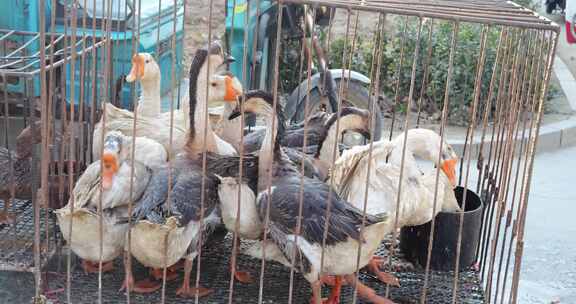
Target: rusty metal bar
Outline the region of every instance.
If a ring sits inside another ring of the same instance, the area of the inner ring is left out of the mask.
[[[528,205],[528,197],[530,189],[530,184],[533,171],[535,152],[538,142],[538,133],[540,128],[543,115],[543,105],[548,91],[548,87],[552,69],[553,62],[559,37],[557,33],[548,37],[548,45],[550,45],[546,66],[544,72],[544,79],[539,102],[536,123],[536,127],[534,130],[534,136],[529,146],[530,155],[530,159],[528,163],[528,174],[524,182],[524,186],[526,191],[521,199],[521,203],[523,206],[519,219],[518,232],[515,257],[514,269],[511,292],[511,303],[517,303],[517,298],[518,286],[520,275],[520,269],[522,262],[522,257],[524,242],[523,240],[526,217],[526,212]]]
[[[46,81],[46,65],[44,48],[46,44],[45,38],[45,16],[43,12],[45,5],[45,0],[39,0],[39,29],[40,35],[39,39],[40,65],[40,98],[42,110],[41,116],[42,132],[42,143],[41,180],[41,185],[44,185],[43,192],[43,197],[48,198],[48,163],[47,161],[49,145],[48,138],[48,122],[49,117],[46,117],[47,110]],[[36,200],[35,194],[33,192],[34,226],[34,266],[35,288],[35,299],[39,299],[42,291],[41,261],[40,234],[40,207]],[[8,116],[8,112],[5,114]]]
[[[404,22],[402,34],[402,37],[400,41],[401,46],[400,47],[400,57],[397,65],[396,74],[397,79],[396,79],[394,92],[395,94],[392,112],[392,116],[390,129],[389,136],[389,140],[392,140],[393,132],[396,119],[396,108],[400,101],[400,97],[399,93],[400,89],[402,67],[404,58],[404,54],[406,42],[406,38],[408,29],[408,24],[409,16],[404,16]]]
[[[441,141],[440,148],[441,150],[444,140],[446,124],[448,116],[448,106],[450,98],[451,83],[454,58],[454,55],[458,39],[459,23],[454,23],[450,49],[446,82],[440,130]],[[431,224],[431,228],[427,250],[427,256],[426,261],[424,282],[420,299],[421,304],[426,304],[427,289],[429,282],[431,259],[434,238],[435,222],[435,217],[432,217]],[[437,166],[436,171],[434,191],[433,212],[432,214],[436,214],[438,199],[439,178],[440,168]],[[441,161],[441,153],[438,156],[438,161]]]
[[[410,111],[406,112],[403,130],[404,130],[402,148],[400,169],[396,203],[396,209],[394,223],[394,228],[392,232],[392,240],[389,251],[388,258],[388,262],[389,266],[392,266],[392,259],[397,238],[397,231],[399,227],[399,217],[401,209],[401,200],[405,170],[407,148],[408,134]],[[420,45],[423,22],[422,16],[419,20],[419,22],[413,58],[412,67],[410,86],[406,109],[411,109],[412,101],[414,95],[416,75],[417,68],[420,49]],[[388,297],[390,292],[390,285],[387,283],[386,290],[386,297]],[[397,82],[400,83],[400,77]],[[403,35],[406,35],[405,31]]]
[[[494,184],[497,177],[495,177],[496,164],[502,143],[501,139],[502,127],[501,119],[504,106],[504,99],[503,95],[505,91],[504,85],[509,75],[509,67],[513,55],[512,44],[517,33],[513,31],[508,35],[504,52],[504,56],[500,76],[498,88],[498,93],[496,99],[496,112],[491,134],[490,147],[488,155],[487,168],[487,174],[489,171],[489,179],[488,181],[485,201],[488,208],[485,212],[483,223],[485,221],[481,246],[482,250],[480,259],[481,269],[481,280],[484,280],[484,273],[489,243],[489,235],[491,234],[493,217],[495,208],[495,204],[492,200],[497,194],[497,189]]]
[[[308,129],[308,119],[310,115],[309,111],[311,79],[312,59],[312,50],[308,46],[306,55],[307,61],[307,86],[304,113],[303,125],[304,131],[303,146],[302,146],[304,155],[306,152]],[[303,161],[300,167],[300,181],[299,194],[298,219],[297,219],[295,235],[300,236],[301,232],[304,197],[304,182],[305,162]],[[296,250],[294,250],[290,258],[292,263],[290,270],[290,277],[288,299],[288,303],[291,304],[293,300],[294,279],[296,268]],[[304,9],[304,18],[308,18],[309,14],[309,10],[313,9],[312,20],[314,20],[316,15],[316,9],[305,6]],[[313,22],[310,26],[310,44],[312,46],[315,33],[314,32],[315,26]],[[298,238],[294,238],[295,246],[298,246]],[[302,37],[303,41],[307,38],[306,37]],[[325,252],[322,249],[322,254]],[[322,261],[323,255],[321,258],[321,263]],[[279,61],[279,58],[275,59]]]
[[[268,172],[267,186],[266,188],[268,200],[266,209],[266,213],[264,221],[264,233],[263,244],[266,244],[267,238],[267,233],[269,230],[270,218],[271,192],[272,170]],[[274,97],[273,104],[273,111],[276,112],[279,96],[278,90],[279,82],[279,59],[274,60],[274,75],[272,88]],[[263,290],[264,276],[266,261],[266,252],[263,245],[262,256],[261,269],[259,281],[259,287],[258,304],[263,304]],[[277,24],[282,24],[283,16],[282,12],[284,5],[284,0],[278,0],[278,9]],[[279,58],[280,53],[280,43],[281,39],[276,39],[275,56],[273,58]],[[272,132],[274,135],[277,130],[275,129],[276,123],[276,115],[272,115]],[[281,37],[281,26],[277,27],[276,37]],[[273,146],[273,142],[270,144]]]
[[[416,123],[416,128],[419,128],[420,124],[421,113],[421,109],[423,97],[426,93],[429,77],[429,72],[428,70],[430,65],[433,52],[433,46],[432,39],[434,27],[434,21],[432,18],[431,20],[427,20],[429,24],[429,30],[427,43],[428,45],[428,50],[426,60],[425,60],[422,74],[423,74],[419,97],[418,102],[418,113]]]
[[[325,255],[326,241],[328,237],[328,231],[329,219],[331,215],[331,210],[333,201],[332,191],[328,193],[328,207],[326,211],[326,216],[327,218],[324,225],[323,230],[322,247],[320,261],[320,273],[323,273],[323,271],[325,260]],[[344,46],[342,52],[341,59],[344,66],[346,65],[346,61],[348,49],[349,37],[350,33],[351,11],[347,11],[346,20],[346,28],[344,42]],[[336,129],[337,139],[340,132],[340,121],[342,104],[342,100],[344,85],[344,83],[340,83],[338,91],[338,103],[337,108],[335,114],[337,118],[336,121]],[[337,158],[337,145],[333,145],[331,163],[331,168],[334,167],[334,163]],[[334,179],[332,175],[330,177],[330,187],[334,189]],[[356,289],[354,292],[354,302],[356,297]],[[308,73],[308,79],[310,79],[310,70]]]
[[[235,275],[237,260],[238,249],[240,240],[236,232],[233,235],[233,239],[230,273],[229,290],[228,303],[232,304],[233,302]],[[239,130],[240,139],[238,149],[239,156],[238,181],[242,181],[244,172],[243,173],[244,151],[244,135],[245,115],[243,107],[243,104],[240,103],[241,110],[240,115],[240,125],[243,127]],[[237,209],[235,225],[235,231],[240,231],[241,204],[242,192],[242,187],[238,187],[238,192]],[[246,81],[247,77],[248,55],[245,51],[242,60],[242,72],[241,79]],[[253,51],[252,62],[256,62],[257,39],[254,39],[252,49]],[[249,31],[245,31],[243,39],[244,45],[248,46]],[[249,17],[247,13],[244,22],[245,28],[248,28]],[[258,0],[256,4],[257,8],[256,16],[259,16],[260,4],[260,0]],[[251,77],[254,77],[256,65],[253,65],[251,71]],[[254,34],[256,37],[259,21],[259,17],[257,23]],[[246,2],[247,7],[246,10],[250,12],[250,2]],[[242,90],[242,98],[245,99],[245,90]],[[233,8],[232,13],[232,19],[235,15],[235,11]],[[231,42],[233,37],[233,29],[230,37]],[[225,116],[221,119],[227,119]]]
[[[522,129],[522,136],[520,142],[518,160],[516,164],[516,172],[513,185],[512,197],[510,200],[510,207],[506,213],[506,220],[500,254],[496,284],[496,289],[494,293],[494,303],[497,303],[505,251],[508,232],[512,222],[512,214],[514,210],[516,198],[516,193],[522,161],[521,156],[524,146],[524,139],[526,124],[524,119],[526,108],[523,101],[526,98],[525,93],[529,90],[525,89],[526,85],[530,86],[537,73],[534,73],[534,60],[537,50],[534,44],[534,32],[529,32],[527,37],[526,58],[523,68],[522,80],[517,88],[516,100],[518,103],[518,115],[516,121],[515,133],[512,138],[513,143],[512,146],[510,172],[509,174],[510,178],[508,182],[507,190],[509,191],[510,187],[510,181],[512,178],[513,163],[516,152],[516,141],[520,132],[520,120],[524,121]],[[510,249],[513,242],[510,242]],[[507,265],[504,271],[507,272]],[[503,286],[502,292],[505,291]],[[513,237],[509,240],[513,241]],[[505,299],[503,295],[502,300]],[[531,76],[529,80],[527,78]],[[531,58],[532,60],[530,65]]]
[[[506,203],[506,188],[507,184],[509,163],[511,155],[510,151],[512,146],[511,131],[505,134],[506,138],[504,141],[503,155],[501,159],[502,168],[501,169],[500,179],[498,183],[499,192],[496,201],[497,206],[494,231],[491,241],[490,260],[488,271],[489,274],[486,285],[486,294],[488,299],[490,299],[491,295],[493,275],[495,264],[495,257],[499,239],[501,221]],[[512,76],[510,80],[509,91],[512,91],[512,99],[514,102],[515,98],[514,94],[518,81],[518,72],[521,63],[519,63],[522,53],[519,46],[523,40],[524,33],[522,29],[516,38],[516,42],[514,45],[515,50]],[[507,116],[506,131],[515,123],[514,110],[517,103],[513,103],[513,110],[505,114]]]
[[[559,28],[556,24],[544,18],[535,16],[528,18],[510,14],[497,18],[492,15],[475,12],[465,13],[461,13],[456,11],[448,12],[446,7],[438,6],[434,8],[427,9],[422,7],[407,7],[407,3],[403,3],[399,5],[373,5],[362,3],[352,4],[348,1],[343,0],[339,1],[331,0],[285,0],[286,3],[305,4],[328,6],[346,9],[360,10],[418,17],[425,17],[453,21],[480,23],[497,25],[512,26],[520,28],[534,28],[554,31],[558,32]]]
[[[532,67],[532,79],[531,77],[527,93],[527,99],[532,101],[524,106],[528,107],[530,104],[529,114],[535,112],[537,104],[538,95],[535,91],[532,97],[531,92],[538,87],[539,77],[541,74],[541,68],[544,62],[544,58],[545,54],[540,46],[545,40],[543,30],[537,38],[537,41],[534,47],[538,47],[538,54],[533,58]],[[513,223],[508,253],[507,252],[505,271],[503,281],[501,304],[504,303],[508,275],[513,245],[517,235],[517,222],[519,219],[521,214],[522,206],[519,201],[515,219]],[[521,186],[519,199],[525,195],[524,181],[527,176],[528,162],[530,156],[529,149],[525,149],[524,164],[522,174]],[[525,143],[528,144],[532,139],[532,132],[528,132],[528,137],[526,138],[526,119],[525,117],[522,135],[522,144],[520,153],[522,153],[522,149]],[[535,120],[531,117],[527,117],[530,121],[530,125],[528,130],[533,130]],[[535,68],[537,73],[533,73]],[[533,82],[534,78],[536,81]]]
[[[206,141],[208,134],[209,122],[208,99],[209,101],[210,69],[210,55],[207,58],[207,68],[206,83],[205,87],[206,91],[205,99],[206,101],[204,107],[205,115],[204,119],[203,142],[204,145],[202,153],[202,170],[201,193],[201,198],[200,219],[204,218],[205,210],[205,202],[206,198],[204,189],[206,188],[206,176],[207,164]],[[199,236],[197,260],[197,269],[195,287],[199,288],[201,270],[202,250],[204,239],[201,232]],[[210,44],[213,38],[212,26],[213,14],[213,0],[209,0],[209,14],[208,18],[209,22],[208,35],[208,44]],[[195,293],[195,303],[199,304],[199,293]],[[200,227],[200,231],[204,230],[202,221]]]
[[[460,262],[460,257],[462,238],[464,215],[466,208],[466,199],[468,187],[468,181],[470,172],[471,158],[471,148],[465,149],[465,154],[464,158],[467,163],[467,168],[464,180],[464,187],[461,210],[459,219],[458,238],[456,246],[456,264],[454,274],[454,278],[452,298],[452,303],[455,304],[457,297]],[[470,117],[471,121],[469,125],[467,137],[470,136],[470,143],[473,144],[476,121],[476,116],[481,90],[481,82],[484,69],[486,54],[486,46],[488,26],[485,25],[482,31],[480,51],[480,56],[477,65],[476,81],[474,91],[474,97],[472,109]]]

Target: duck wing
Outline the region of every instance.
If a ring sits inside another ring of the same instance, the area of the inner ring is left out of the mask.
[[[207,153],[207,172],[223,177],[229,177],[238,178],[239,174],[239,170],[240,156],[222,156],[212,153]],[[243,172],[242,175],[242,182],[247,184],[254,193],[257,193],[258,170],[258,156],[254,154],[245,154],[242,159]]]
[[[307,138],[306,145],[317,145],[320,143],[320,139],[325,135],[326,131],[323,127],[318,128],[314,128],[307,126],[307,131],[304,130],[304,128],[286,131],[286,134],[281,143],[283,146],[290,147],[302,147],[304,144],[305,132]]]
[[[325,226],[328,220],[328,230],[326,244],[331,245],[339,242],[343,242],[350,238],[361,241],[360,229],[362,225],[362,212],[340,198],[329,186],[322,182],[311,178],[304,177],[303,188],[303,196],[302,217],[300,235],[311,244],[322,244]],[[275,180],[270,197],[267,190],[262,191],[258,198],[258,205],[261,218],[265,218],[267,206],[270,198],[271,204],[270,211],[270,226],[286,235],[295,235],[296,231],[299,208],[301,185],[301,181],[299,175],[292,175]],[[365,227],[381,221],[378,217],[366,214]],[[327,219],[327,211],[329,207],[328,196],[331,196],[331,214]]]
[[[132,212],[132,217],[135,222],[143,219],[147,219],[156,222],[162,218],[162,206],[165,202],[168,196],[169,184],[174,188],[180,171],[177,166],[173,166],[170,169],[167,165],[159,168],[154,171],[141,198],[136,205]],[[172,173],[172,179],[170,184],[169,176],[170,170]]]
[[[245,135],[242,142],[243,148],[243,152],[246,153],[252,153],[257,152],[260,148],[265,135],[265,129],[259,129],[255,131]]]
[[[112,188],[103,193],[103,209],[121,207],[125,207],[129,205],[130,201],[136,202],[141,197],[147,186],[153,171],[143,164],[135,160],[132,168],[130,161],[126,161],[121,165],[120,169],[117,173]],[[132,170],[134,175],[132,176]]]
[[[91,204],[99,204],[100,191],[100,187],[99,187],[101,179],[100,175],[101,169],[100,160],[97,160],[89,165],[77,181],[73,189],[73,193],[68,205],[69,206],[73,199],[74,204],[74,208],[82,208],[87,206]]]
[[[191,221],[200,221],[210,216],[213,212],[219,200],[218,193],[218,187],[219,181],[217,178],[205,175],[198,171],[194,170],[190,170],[182,173],[179,175],[170,195],[169,206],[171,213],[179,218],[180,225],[185,225]],[[202,215],[202,205],[204,209]]]
[[[370,160],[368,157],[370,154],[370,145],[356,146],[344,151],[342,155],[338,158],[333,167],[331,173],[338,188],[339,194],[344,197],[348,197],[353,179],[358,178],[366,179],[367,174],[368,162],[372,160],[371,171],[374,172],[383,166],[388,166],[388,162],[387,159],[394,147],[394,143],[383,140],[384,141],[374,142],[372,146],[372,154]],[[372,179],[370,183],[375,183]]]
[[[296,167],[300,173],[302,166],[301,168],[303,162],[304,166],[304,175],[307,177],[322,180],[322,176],[319,171],[315,166],[313,162],[313,158],[310,156],[302,152],[295,149],[289,148],[284,148],[284,152],[290,160]]]

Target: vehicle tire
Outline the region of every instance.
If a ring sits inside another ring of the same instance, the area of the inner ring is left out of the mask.
[[[359,108],[371,110],[370,107],[370,96],[368,88],[360,82],[352,79],[345,88],[342,95],[344,99],[341,106],[354,106]],[[318,88],[315,88],[310,91],[309,100],[308,113],[312,114],[320,110],[321,105],[325,105],[326,110],[329,112],[333,112],[327,97],[321,96],[320,92]],[[373,135],[375,141],[380,139],[382,131],[382,112],[380,107],[376,101],[374,104],[376,111],[374,111],[375,125],[375,130]],[[304,96],[299,104],[297,105],[296,110],[291,118],[292,123],[297,123],[302,121],[305,116],[306,96]],[[337,92],[339,95],[341,80],[337,78],[336,83]]]

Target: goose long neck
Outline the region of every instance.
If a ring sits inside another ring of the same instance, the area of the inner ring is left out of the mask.
[[[203,130],[206,126],[208,129],[208,134],[212,131],[209,119],[207,113],[207,75],[208,72],[207,65],[205,65],[201,68],[199,76],[197,80],[197,91],[196,100],[194,112],[194,128],[197,130]]]
[[[141,84],[142,91],[140,96],[137,110],[139,115],[143,115],[149,117],[153,117],[158,115],[161,111],[161,82],[160,77],[155,77],[157,78],[142,81]]]
[[[274,114],[271,108],[264,113],[266,118],[266,131],[259,153],[259,167],[258,190],[261,191],[266,190],[270,176],[270,172],[273,168],[273,163],[281,160],[281,156],[280,142],[284,132],[283,127],[284,122],[279,115],[274,119]]]
[[[315,157],[322,161],[331,163],[334,149],[335,148],[337,149],[337,145],[341,140],[342,135],[336,129],[336,124],[334,124],[327,130],[326,137],[323,142],[320,143],[319,149]],[[340,150],[336,150],[336,159],[339,155],[339,151]]]
[[[237,151],[240,151],[240,144],[241,132],[243,131],[242,124],[242,119],[238,118],[232,120],[226,119],[233,111],[236,106],[230,103],[225,103],[224,108],[222,115],[223,119],[221,121],[221,130],[220,137],[227,142],[231,143],[235,147]]]
[[[190,127],[188,143],[189,146],[199,146],[204,145],[202,141],[204,137],[200,131],[207,128],[207,138],[213,135],[210,123],[207,117],[206,87],[207,83],[207,75],[208,69],[206,64],[203,64],[201,68],[197,68],[198,62],[193,62],[190,74],[189,95],[189,119]]]
[[[362,127],[362,120],[355,115],[345,114],[346,115],[341,115],[339,120],[336,114],[333,114],[325,124],[326,131],[320,139],[318,150],[315,156],[315,158],[327,163],[332,163],[332,157],[334,149],[336,148],[336,158],[338,158],[340,154],[338,148],[338,144],[342,139],[343,132],[347,130],[351,130]]]
[[[421,173],[416,163],[415,155],[427,160],[433,161],[428,153],[424,153],[425,143],[427,139],[414,136],[409,133],[406,139],[404,162],[404,173],[406,177],[417,177],[421,175]],[[403,132],[393,140],[394,146],[390,154],[389,161],[392,164],[398,166],[402,166],[402,156],[404,148],[405,135]]]

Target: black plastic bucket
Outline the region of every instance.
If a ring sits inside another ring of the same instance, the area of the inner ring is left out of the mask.
[[[435,223],[434,240],[431,255],[431,260],[430,269],[437,270],[447,271],[455,269],[458,237],[460,218],[460,213],[454,213],[440,212],[436,217]],[[466,269],[474,264],[476,260],[476,253],[479,242],[479,231],[481,227],[483,205],[479,196],[474,192],[468,189],[466,196],[466,209],[464,213],[463,221],[462,242],[460,254],[460,270]],[[431,227],[431,222],[422,225],[402,228],[400,236],[400,247],[406,258],[413,263],[425,267],[427,258],[427,252]],[[454,191],[457,200],[462,207],[464,187],[456,187]]]

